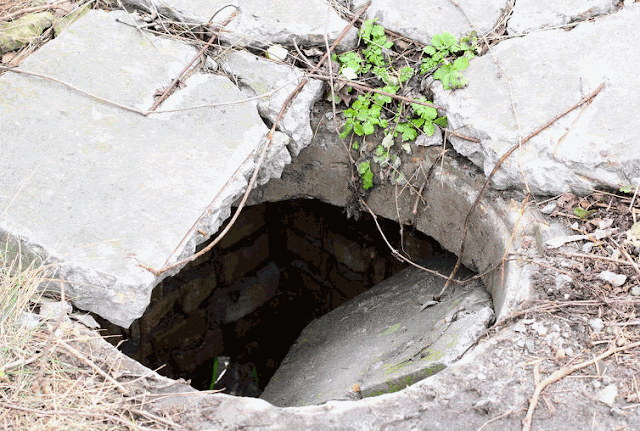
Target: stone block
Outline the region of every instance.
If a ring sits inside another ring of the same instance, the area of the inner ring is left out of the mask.
[[[264,212],[265,208],[263,204],[246,208],[241,212],[233,227],[221,240],[216,246],[219,249],[223,249],[228,248],[253,234],[265,225],[265,216]]]
[[[184,295],[182,296],[180,301],[182,309],[186,314],[190,314],[197,309],[208,296],[216,289],[217,283],[217,276],[213,270],[207,277],[197,278],[183,286]]]
[[[323,260],[323,251],[320,241],[314,242],[306,238],[302,237],[291,231],[289,231],[287,241],[287,250],[296,255],[307,263],[318,269],[321,268]]]
[[[160,331],[155,331],[152,340],[154,350],[159,351],[172,351],[188,349],[200,345],[207,331],[206,322],[204,312],[200,312],[182,320],[177,319],[174,325],[167,326]]]
[[[184,350],[174,351],[171,356],[180,372],[188,375],[194,373],[198,367],[208,360],[223,353],[224,351],[224,343],[223,332],[218,326],[207,331],[200,345],[189,350]]]
[[[239,249],[220,256],[220,260],[222,268],[222,272],[221,277],[225,284],[230,284],[248,273],[258,268],[269,256],[269,247],[268,234],[264,233],[258,237],[252,245],[245,247]]]
[[[377,251],[372,247],[363,248],[361,244],[346,238],[339,234],[332,233],[325,236],[324,247],[329,253],[334,255],[337,261],[347,266],[357,272],[365,272],[371,263],[377,256]]]
[[[443,286],[444,280],[415,268],[408,268],[313,322],[305,328],[262,394],[261,398],[279,407],[287,407],[320,404],[333,400],[353,399],[354,395],[369,396],[395,391],[438,372],[453,363],[472,346],[485,331],[493,316],[490,298],[480,281],[470,283],[461,288],[450,289],[440,302],[422,311],[421,303],[431,299]],[[419,262],[445,273],[456,261]],[[354,394],[350,389],[355,382],[360,386],[360,394]]]

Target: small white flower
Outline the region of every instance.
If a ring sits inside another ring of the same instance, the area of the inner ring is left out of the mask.
[[[346,67],[342,69],[341,74],[346,78],[350,80],[356,79],[357,77],[355,70],[349,67]]]

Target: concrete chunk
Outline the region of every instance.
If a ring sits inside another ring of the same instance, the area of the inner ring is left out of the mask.
[[[229,103],[217,107],[143,116],[102,102],[48,80],[30,76],[7,73],[0,77],[0,121],[2,125],[0,164],[0,230],[22,239],[24,244],[36,248],[58,263],[58,277],[69,283],[65,292],[77,307],[94,312],[125,328],[146,309],[152,287],[170,272],[158,277],[138,266],[138,262],[156,270],[193,252],[196,244],[206,239],[195,227],[210,236],[228,215],[230,205],[245,188],[254,163],[251,154],[264,140],[267,129],[258,114],[255,102],[230,103],[247,98],[230,80],[222,76],[194,74],[161,106],[162,110],[214,103]],[[152,106],[154,93],[170,83],[196,52],[193,48],[176,41],[147,36],[114,21],[125,12],[110,13],[91,11],[22,64],[21,69],[45,73],[105,99],[143,110]],[[267,161],[267,176],[278,175],[289,159],[286,136],[277,135]]]

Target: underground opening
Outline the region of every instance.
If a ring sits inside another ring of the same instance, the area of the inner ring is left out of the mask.
[[[301,331],[323,321],[325,335],[344,339],[344,348],[353,347],[371,335],[377,344],[375,361],[383,376],[407,368],[402,361],[420,363],[430,356],[434,363],[402,375],[403,381],[393,383],[386,377],[384,385],[350,382],[348,390],[358,396],[394,391],[446,367],[442,351],[429,349],[459,317],[452,313],[467,314],[476,306],[461,296],[453,300],[466,303],[467,307],[443,306],[444,315],[431,314],[431,308],[420,311],[430,298],[420,271],[411,272],[410,266],[394,257],[371,216],[363,212],[358,220],[346,218],[345,209],[313,199],[294,200],[259,204],[245,208],[231,230],[215,248],[155,287],[147,312],[126,330],[101,319],[106,336],[127,355],[168,377],[187,380],[196,390],[220,389],[229,394],[258,397],[263,393],[283,364],[304,363],[308,358],[290,356],[315,335],[301,336]],[[413,261],[427,265],[434,262],[444,274],[455,262],[455,255],[444,250],[436,241],[424,234],[385,218],[378,217],[379,226],[391,245]],[[485,305],[480,325],[485,328],[493,314],[490,298],[481,284],[473,284],[483,293],[471,300]],[[341,357],[357,363],[364,358],[329,349],[337,367]],[[349,314],[339,318],[338,333],[331,333],[332,323],[325,319],[340,309]],[[409,313],[402,306],[388,307],[395,300],[408,303]],[[293,374],[279,378],[289,386]],[[382,296],[369,293],[382,287]],[[356,329],[353,321],[363,326]],[[420,322],[408,314],[415,314]]]

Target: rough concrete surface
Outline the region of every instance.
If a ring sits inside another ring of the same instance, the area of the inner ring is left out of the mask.
[[[349,22],[343,20],[324,0],[309,0],[302,2],[294,0],[236,0],[231,2],[223,0],[206,1],[178,0],[167,1],[149,0],[124,0],[126,5],[150,11],[157,10],[160,14],[187,23],[221,23],[237,10],[236,16],[230,21],[221,37],[224,42],[237,46],[265,48],[273,44],[291,44],[294,38],[299,45],[325,47],[325,33],[330,44],[334,42]],[[357,31],[352,28],[340,44],[342,50],[350,49],[355,46],[357,39]]]
[[[480,145],[454,137],[452,143],[456,149],[489,174],[499,159],[508,149],[517,144],[519,134],[524,138],[604,84],[604,88],[588,106],[575,110],[536,136],[502,164],[493,181],[494,187],[500,189],[528,187],[535,194],[558,194],[570,190],[583,195],[595,187],[619,187],[640,182],[640,137],[636,112],[640,107],[640,89],[638,85],[636,65],[640,59],[634,42],[639,37],[640,3],[611,15],[578,25],[568,32],[564,29],[530,33],[524,37],[506,40],[493,48],[493,54],[471,60],[465,76],[469,81],[468,87],[455,92],[443,90],[439,83],[433,84],[435,93],[434,102],[446,108],[450,125],[461,133],[480,139]]]
[[[137,266],[137,262],[157,268],[191,254],[197,245],[216,232],[247,183],[254,164],[251,154],[259,147],[267,130],[254,102],[234,103],[204,110],[145,115],[103,103],[53,81],[5,72],[0,79],[0,236],[19,242],[26,252],[56,261],[70,300],[79,308],[93,311],[122,326],[128,326],[147,306],[151,289],[161,279]],[[571,190],[584,195],[591,188],[640,184],[640,151],[637,115],[640,92],[637,75],[640,4],[625,0],[625,7],[565,29],[537,32],[499,42],[488,55],[473,59],[465,73],[469,87],[451,93],[434,84],[435,103],[445,107],[451,128],[480,140],[480,145],[450,137],[456,151],[469,160],[453,159],[439,179],[450,198],[462,201],[462,206],[433,206],[421,223],[425,231],[437,219],[436,231],[454,252],[459,247],[462,219],[485,177],[508,148],[603,84],[604,88],[590,104],[569,114],[529,142],[500,168],[492,186],[499,189],[517,189],[511,193],[487,192],[497,205],[481,205],[472,233],[476,249],[463,256],[470,267],[484,270],[503,256],[514,221],[514,209],[526,184],[534,194],[556,194]],[[533,389],[533,365],[538,357],[554,358],[552,342],[532,324],[543,325],[577,352],[590,335],[583,322],[548,316],[510,327],[506,322],[456,362],[437,374],[397,393],[355,401],[331,401],[321,406],[278,408],[262,400],[207,394],[169,398],[157,403],[176,410],[185,429],[269,429],[350,430],[405,429],[518,430]],[[47,74],[105,99],[142,111],[152,106],[154,93],[170,83],[196,52],[185,44],[141,33],[113,20],[126,14],[91,11],[21,64],[20,69]],[[239,1],[240,15],[228,26],[235,41],[246,35],[247,45],[261,47],[293,40],[322,46],[328,21],[332,39],[346,21],[318,18],[333,15],[325,2],[272,3]],[[375,0],[367,16],[387,27],[426,43],[441,30],[461,34],[475,27],[482,33],[491,30],[510,2],[403,2]],[[639,430],[640,416],[637,407],[626,410],[600,402],[591,378],[562,379],[535,415],[534,429],[600,429]],[[196,73],[162,105],[163,109],[236,101],[246,97],[229,78]],[[484,278],[495,304],[518,304],[518,294],[527,297],[531,281],[526,277],[522,288],[503,298],[497,284],[521,273],[507,268]],[[264,184],[290,161],[287,135],[279,134],[258,183]],[[519,221],[530,238],[543,237],[542,222],[526,217]],[[597,375],[601,385],[615,383],[624,364],[609,363],[612,377]],[[197,8],[197,22],[207,21],[216,8],[211,3]],[[543,28],[550,21],[537,15],[522,28]],[[551,359],[543,374],[563,365],[561,359]],[[348,166],[339,161],[332,172],[349,175]],[[525,2],[515,2],[514,17],[524,13]],[[547,8],[562,16],[561,8],[556,2]],[[185,385],[165,392],[191,391]],[[306,171],[319,170],[312,159]],[[144,3],[150,12],[160,3]]]
[[[409,268],[379,284],[313,322],[305,328],[260,397],[279,407],[286,407],[321,404],[331,400],[356,399],[400,390],[416,382],[439,372],[457,360],[480,336],[491,322],[493,315],[490,297],[478,281],[451,288],[441,302],[422,309],[422,303],[429,302],[442,288],[446,280],[416,268]],[[440,273],[450,271],[455,262],[429,260],[419,263]],[[352,390],[356,383],[358,390]]]
[[[223,206],[214,212],[224,211],[223,199],[228,207],[247,183],[241,173],[235,175],[239,183],[224,187],[234,173],[261,143],[267,131],[254,102],[228,105],[210,109],[151,115],[147,117],[100,102],[56,83],[32,76],[5,73],[0,80],[0,115],[2,126],[0,163],[3,217],[1,223],[2,229],[42,248],[46,254],[60,263],[60,275],[68,282],[67,293],[78,307],[95,312],[119,325],[127,326],[144,312],[157,277],[137,266],[137,262],[157,269],[195,248],[191,228],[202,219],[204,231],[215,232],[221,221],[204,212],[215,199]],[[123,16],[122,12],[109,13],[93,11],[22,64],[22,69],[52,76],[105,99],[141,110],[151,108],[155,91],[165,88],[195,54],[195,50],[185,44],[150,36],[142,37],[136,30],[116,23],[114,18]],[[168,109],[218,102],[230,102],[247,98],[228,78],[213,75],[195,74],[161,108]],[[273,166],[281,168],[291,160],[280,138],[272,151]]]

